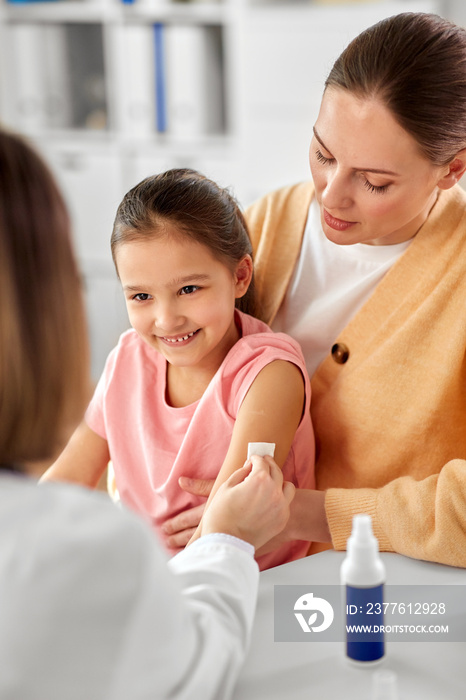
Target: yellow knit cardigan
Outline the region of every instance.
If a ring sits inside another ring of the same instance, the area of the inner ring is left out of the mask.
[[[311,411],[316,435],[316,468],[317,488],[327,491],[325,504],[334,548],[345,549],[354,513],[370,513],[381,550],[394,551],[413,557],[466,567],[466,194],[457,186],[441,193],[428,218],[404,254],[383,279],[373,294],[336,340],[349,348],[348,361],[339,365],[330,352],[312,377]],[[298,256],[313,190],[312,183],[302,183],[269,194],[247,209],[246,214],[255,253],[256,286],[263,320],[271,323],[284,297]]]

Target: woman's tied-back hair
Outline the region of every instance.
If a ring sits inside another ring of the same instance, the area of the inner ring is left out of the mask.
[[[146,178],[127,193],[123,199],[117,211],[111,239],[112,256],[116,266],[116,253],[118,246],[131,241],[154,238],[164,233],[164,225],[167,221],[175,225],[183,235],[206,246],[214,256],[231,269],[247,254],[252,255],[252,248],[244,218],[236,201],[229,192],[195,170],[189,169],[172,169],[163,173]],[[236,306],[246,313],[255,314],[254,293],[254,280],[252,279],[247,293],[241,298],[236,300]]]
[[[416,140],[421,151],[434,165],[444,165],[450,162],[458,152],[466,147],[466,30],[434,14],[418,13],[403,13],[383,20],[364,31],[351,42],[336,61],[326,81],[326,87],[344,88],[360,97],[381,99],[401,126]]]
[[[63,199],[48,168],[34,150],[20,137],[0,130],[0,464],[23,465],[27,462],[50,458],[63,443],[82,416],[89,395],[87,334],[81,294],[81,281],[72,251],[69,219]]]

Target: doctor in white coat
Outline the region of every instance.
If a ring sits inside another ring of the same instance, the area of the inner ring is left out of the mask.
[[[79,275],[72,251],[69,221],[65,205],[50,172],[36,152],[19,137],[0,130],[0,699],[5,700],[159,700],[165,698],[228,699],[246,652],[254,613],[259,575],[253,550],[279,532],[287,522],[295,487],[285,481],[272,461],[255,457],[224,484],[203,519],[202,538],[169,561],[148,526],[132,513],[116,508],[105,495],[69,485],[49,483],[39,487],[26,473],[34,462],[52,457],[81,417],[89,396],[86,334]]]

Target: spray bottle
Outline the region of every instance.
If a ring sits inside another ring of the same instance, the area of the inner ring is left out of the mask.
[[[367,663],[380,661],[385,653],[384,635],[383,628],[385,567],[380,557],[377,540],[373,534],[371,517],[367,515],[356,515],[353,519],[352,532],[347,543],[347,555],[341,567],[341,582],[345,589],[346,653],[349,659],[356,662]]]

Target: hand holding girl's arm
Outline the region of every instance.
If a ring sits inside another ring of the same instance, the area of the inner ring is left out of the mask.
[[[291,504],[290,517],[287,524],[283,530],[260,550],[259,554],[265,554],[283,544],[293,540],[302,540],[318,542],[331,542],[331,537],[325,509],[325,492],[306,489],[296,489],[294,498]],[[201,520],[204,504],[179,514],[164,524],[166,532],[170,534],[169,545],[173,547],[185,547]],[[214,481],[181,477],[179,485],[190,494],[208,497]]]

